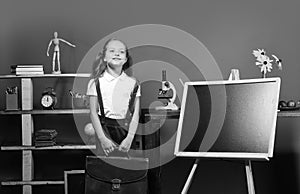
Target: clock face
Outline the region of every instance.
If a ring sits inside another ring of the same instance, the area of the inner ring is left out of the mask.
[[[53,97],[47,94],[45,95],[43,95],[41,99],[41,103],[43,107],[48,108],[52,106],[53,104],[54,106],[54,101]]]

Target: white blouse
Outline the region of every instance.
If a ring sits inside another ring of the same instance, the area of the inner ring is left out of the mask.
[[[128,76],[126,73],[122,72],[121,75],[115,78],[112,75],[105,71],[101,77],[99,78],[100,86],[104,109],[104,113],[106,117],[114,119],[125,119],[129,104],[130,96],[134,88],[136,81],[134,78]],[[96,86],[94,80],[95,79],[91,79],[88,84],[87,91],[87,95],[92,96],[97,96]],[[140,87],[139,86],[136,96],[140,98],[141,94]],[[101,115],[100,108],[98,114]]]

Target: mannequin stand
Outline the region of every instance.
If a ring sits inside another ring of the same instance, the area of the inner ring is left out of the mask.
[[[61,71],[53,71],[52,74],[61,74]]]

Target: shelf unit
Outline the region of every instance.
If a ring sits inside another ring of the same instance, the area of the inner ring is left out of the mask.
[[[95,149],[95,145],[65,145],[57,146],[41,147],[37,147],[33,146],[32,138],[34,131],[33,115],[52,114],[88,114],[90,110],[86,109],[68,109],[58,110],[60,109],[52,110],[33,110],[33,79],[44,78],[74,78],[78,77],[83,78],[89,78],[90,74],[83,73],[81,74],[54,74],[32,75],[0,75],[0,79],[20,79],[21,83],[21,110],[13,111],[0,111],[0,115],[21,115],[22,145],[20,146],[1,146],[1,151],[22,151],[22,181],[2,181],[0,185],[22,185],[22,194],[32,194],[32,185],[59,185],[64,184],[64,180],[52,181],[38,181],[34,180],[33,150],[78,150]]]

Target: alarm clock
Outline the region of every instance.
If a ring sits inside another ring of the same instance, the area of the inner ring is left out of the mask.
[[[45,109],[54,109],[55,104],[56,106],[57,100],[56,93],[53,88],[49,87],[42,93],[41,102],[41,104],[44,110]]]

